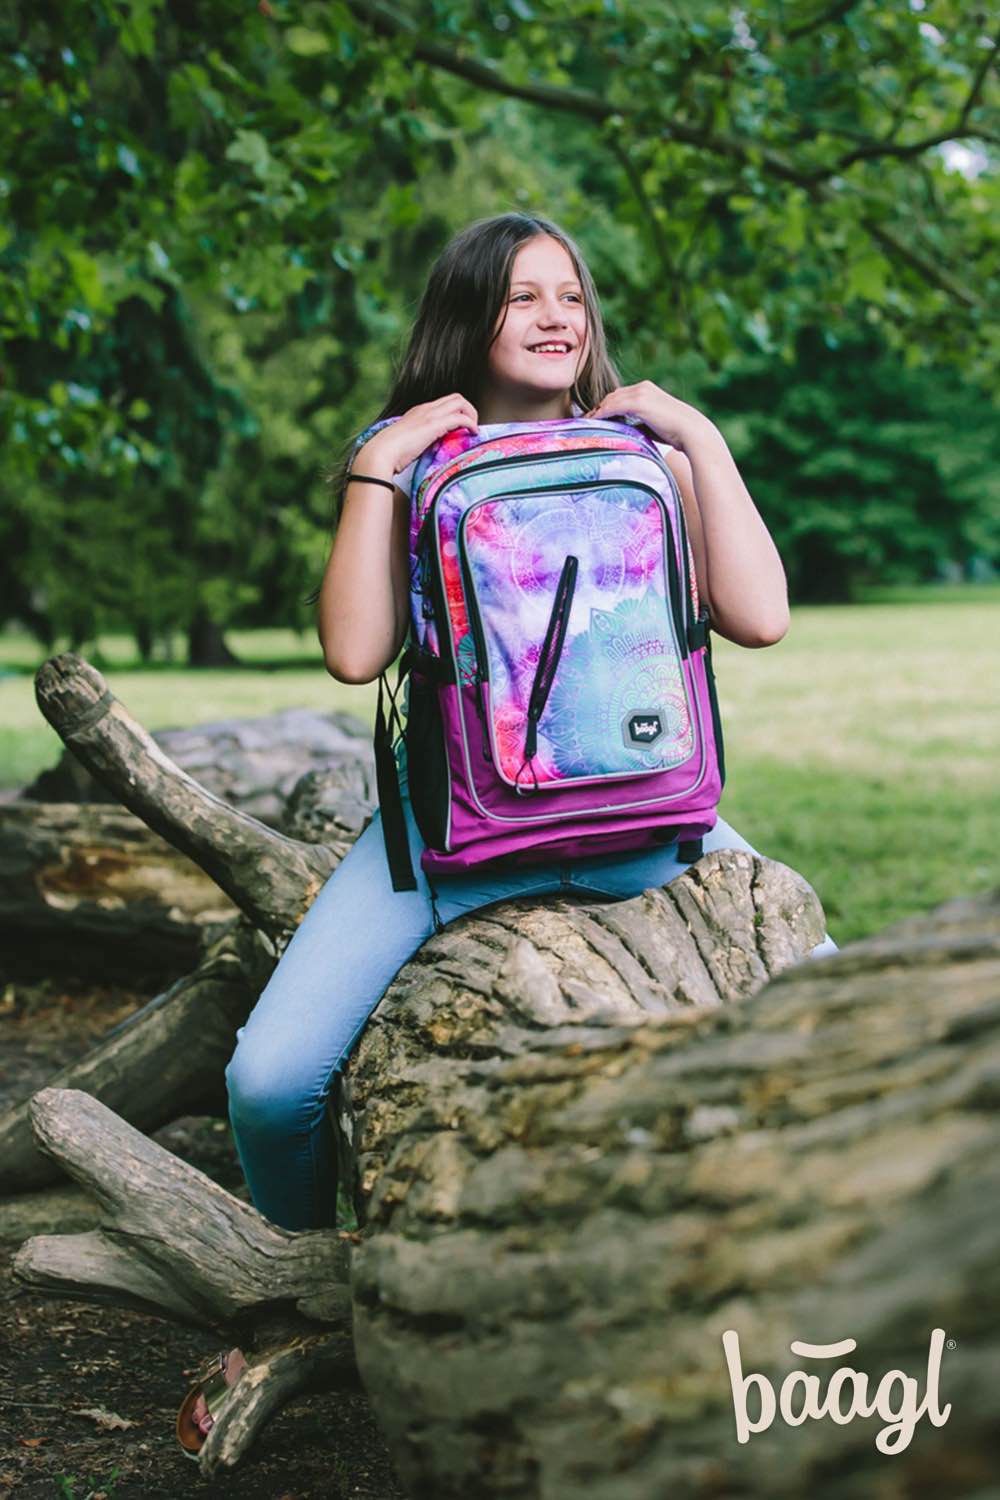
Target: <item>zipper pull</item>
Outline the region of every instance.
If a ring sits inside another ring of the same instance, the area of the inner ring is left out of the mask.
[[[476,709],[481,724],[483,757],[489,762],[494,763],[488,737],[486,722],[484,680],[477,667],[476,678],[476,695],[475,699]]]

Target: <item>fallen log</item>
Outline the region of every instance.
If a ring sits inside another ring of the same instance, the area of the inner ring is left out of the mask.
[[[824,923],[814,895],[792,871],[735,853],[709,856],[691,890],[652,891],[634,901],[595,907],[568,900],[543,909],[517,901],[448,929],[400,974],[420,974],[411,1005],[394,1009],[394,1030],[429,1025],[437,1040],[417,1069],[431,1070],[420,1089],[423,1110],[450,1115],[460,1103],[459,1079],[433,1076],[441,1022],[460,1017],[462,1055],[496,1052],[527,1058],[536,1046],[577,1048],[580,1038],[613,1035],[623,1047],[637,1023],[673,1014],[692,1016],[758,988],[772,968],[795,960],[821,937]],[[295,1371],[294,1391],[346,1377],[342,1350],[353,1319],[344,1238],[332,1232],[293,1235],[265,1223],[252,1209],[135,1132],[88,1093],[50,1087],[35,1095],[28,1110],[42,1152],[95,1193],[102,1213],[98,1229],[81,1235],[36,1238],[23,1246],[14,1263],[17,1278],[36,1288],[76,1295],[109,1296],[188,1320],[223,1321],[228,1334],[259,1354],[254,1384],[240,1383],[226,1403],[226,1424],[200,1458],[206,1474],[239,1461],[263,1420],[285,1398],[289,1367]],[[374,1101],[352,1111],[350,1087],[340,1108],[348,1136],[365,1145],[347,1158],[362,1215],[378,1168],[366,1133]],[[740,929],[746,946],[739,961],[716,962],[707,937],[731,909],[740,888],[751,904]],[[377,1108],[391,1110],[401,1088],[413,1100],[415,1078],[398,1079],[388,1067]],[[303,1339],[311,1352],[308,1362],[295,1352]],[[449,1192],[446,1174],[431,1191]],[[649,937],[642,963],[634,951]],[[282,1265],[294,1270],[287,1291]]]
[[[170,760],[107,687],[101,675],[76,653],[66,652],[46,661],[35,676],[36,698],[41,711],[86,768],[117,794],[121,802],[167,841],[194,860],[256,925],[271,938],[286,936],[295,927],[333,867],[333,858],[321,847],[285,837],[211,793]]]
[[[144,815],[177,850],[213,875],[250,917],[211,931],[214,941],[196,968],[151,1000],[87,1054],[49,1079],[51,1087],[84,1089],[143,1130],[152,1131],[184,1114],[226,1111],[223,1069],[233,1050],[236,1035],[283,948],[322,883],[371,816],[372,778],[363,760],[349,759],[300,780],[285,811],[291,835],[282,834],[222,803],[169,760],[107,688],[99,672],[69,652],[44,664],[36,678],[37,696],[51,722],[81,758],[138,817]],[[58,1181],[60,1168],[35,1148],[25,1100],[0,1117],[0,1193],[23,1193]]]
[[[130,813],[108,804],[73,804],[12,801],[0,807],[0,939],[9,958],[43,964],[48,971],[71,965],[74,974],[129,979],[141,987],[178,977],[199,961],[206,927],[231,919],[237,909],[203,870]]]
[[[148,1133],[185,1114],[225,1113],[224,1069],[235,1044],[236,1029],[243,1023],[274,962],[274,950],[263,945],[259,934],[243,920],[230,924],[211,945],[198,966],[125,1020],[84,1056],[57,1072],[48,1082],[52,1088],[84,1090]],[[58,1181],[62,1174],[58,1162],[38,1151],[30,1126],[27,1100],[0,1115],[0,1193],[23,1193]]]
[[[794,963],[759,989],[705,1009],[654,960],[643,1005],[632,1007],[624,984],[599,1005],[615,940],[631,946],[643,920],[710,930],[732,888],[731,861],[765,905],[770,871],[740,853],[712,855],[668,887],[616,905],[511,903],[457,922],[430,940],[390,987],[347,1069],[340,1102],[361,1225],[356,1243],[330,1231],[290,1236],[139,1138],[86,1096],[46,1089],[32,1106],[41,1139],[102,1202],[102,1240],[28,1242],[15,1266],[26,1284],[135,1299],[151,1266],[158,1300],[178,1316],[220,1317],[254,1349],[254,1383],[236,1385],[200,1461],[207,1476],[245,1455],[271,1377],[295,1347],[287,1319],[307,1318],[296,1338],[352,1335],[358,1370],[410,1495],[692,1497],[713,1493],[832,1500],[885,1488],[887,1455],[874,1444],[901,1401],[887,1389],[873,1417],[775,1424],[740,1444],[723,1334],[738,1337],[743,1367],[778,1385],[803,1365],[825,1383],[833,1366],[789,1353],[792,1342],[858,1344],[839,1364],[857,1371],[873,1399],[894,1368],[925,1390],[931,1334],[940,1327],[952,1343],[938,1377],[942,1425],[917,1424],[888,1471],[901,1495],[926,1482],[934,1493],[988,1492],[999,1456],[995,1409],[1000,1092],[1000,897],[952,905],[819,962]],[[296,1391],[351,1375],[329,1348],[324,1365],[303,1374]],[[791,944],[814,937],[816,905],[792,900]],[[776,923],[743,968],[751,991],[754,965],[787,940]],[[276,1275],[262,1278],[261,1248]]]
[[[344,1108],[351,1125],[363,1240],[351,1260],[358,1368],[408,1494],[613,1497],[622,1500],[728,1494],[837,1500],[846,1493],[989,1492],[1000,1470],[997,1420],[1000,1143],[1000,897],[951,905],[825,960],[793,966],[741,1003],[654,1020],[630,1031],[587,1024],[523,1032],[524,994],[565,995],[550,941],[562,914],[531,914],[534,959],[511,948],[481,1001],[435,982],[442,967],[453,972],[472,932],[445,932],[396,980],[348,1072]],[[939,1379],[947,1425],[923,1424],[890,1475],[874,1439],[900,1405],[899,1389],[884,1395],[881,1414],[846,1427],[827,1418],[797,1429],[782,1419],[744,1445],[736,1441],[734,1392],[722,1341],[728,1329],[738,1338],[743,1371],[766,1372],[775,1388],[802,1366],[825,1385],[838,1363],[867,1374],[871,1398],[889,1370],[903,1370],[926,1393],[932,1330],[950,1340]],[[847,1338],[858,1348],[838,1361],[795,1358],[792,1341],[832,1346]],[[505,966],[515,964],[518,1008],[498,1025]],[[705,861],[645,905],[705,880]]]
[[[279,830],[283,825],[288,801],[301,777],[349,760],[360,761],[374,778],[374,761],[370,726],[356,715],[337,711],[324,713],[308,708],[288,708],[269,715],[220,720],[187,727],[152,731],[151,738],[173,763],[231,806]],[[22,799],[44,802],[118,803],[118,794],[103,780],[91,773],[71,749],[64,750],[56,766],[42,772],[20,794]]]

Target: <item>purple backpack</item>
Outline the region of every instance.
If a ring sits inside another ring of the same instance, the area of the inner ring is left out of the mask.
[[[398,666],[396,691],[409,672],[405,728],[385,673],[380,676],[375,741],[379,801],[393,890],[416,889],[393,749],[393,721],[405,748],[412,810],[425,844],[420,865],[429,875],[645,849],[678,840],[682,859],[698,857],[701,836],[713,827],[724,780],[723,746],[711,662],[707,611],[700,610],[680,493],[651,433],[629,418],[573,419],[493,425],[448,433],[416,460],[411,491],[411,617],[409,641]],[[392,703],[387,720],[382,690]]]

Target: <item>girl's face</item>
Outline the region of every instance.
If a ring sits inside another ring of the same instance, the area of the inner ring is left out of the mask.
[[[519,409],[539,405],[569,415],[568,394],[585,363],[588,351],[588,331],[583,291],[568,252],[556,239],[540,234],[523,244],[514,257],[505,306],[501,309],[487,363],[487,384],[491,397]],[[538,346],[557,346],[551,353]]]

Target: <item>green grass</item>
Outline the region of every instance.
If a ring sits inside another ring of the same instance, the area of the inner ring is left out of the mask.
[[[821,896],[833,936],[842,943],[955,896],[988,890],[999,883],[995,851],[1000,843],[1000,803],[994,786],[999,721],[994,647],[998,591],[979,587],[961,590],[949,601],[929,589],[916,601],[795,609],[790,634],[775,647],[753,652],[716,639],[714,657],[726,740],[728,780],[720,812],[761,852],[800,870]],[[163,663],[140,669],[129,641],[104,638],[98,643],[110,688],[148,728],[179,726],[228,716],[260,714],[293,705],[346,709],[372,724],[377,687],[340,685],[325,673],[314,637],[286,631],[231,633],[231,645],[250,664],[227,671],[194,671]],[[0,785],[21,784],[56,759],[60,744],[34,706],[31,675],[39,654],[24,638],[2,637],[0,660],[16,672],[0,681]]]

